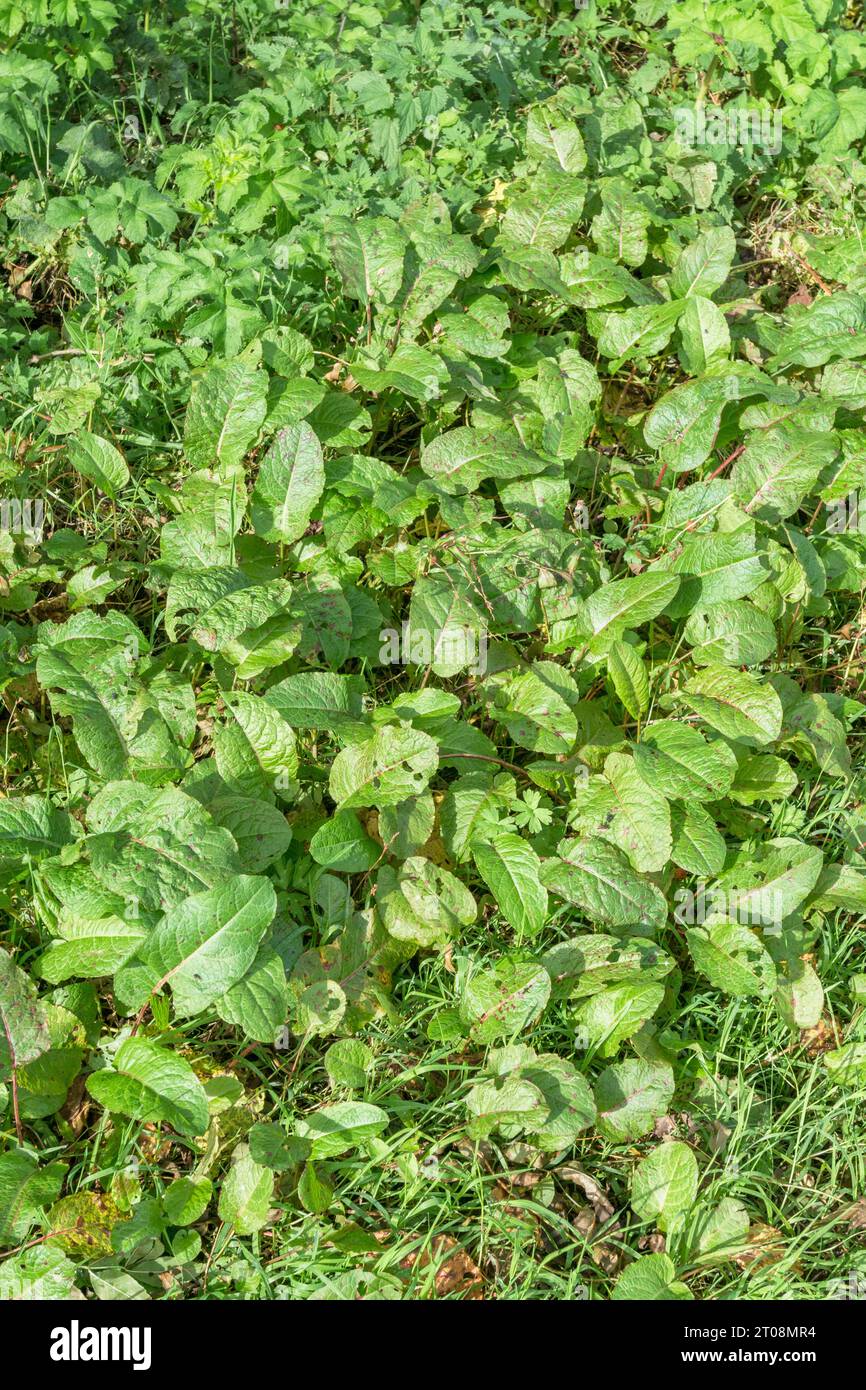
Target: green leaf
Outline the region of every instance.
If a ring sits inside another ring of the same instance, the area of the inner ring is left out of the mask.
[[[700,235],[681,252],[674,266],[670,279],[671,294],[676,298],[695,296],[709,297],[725,283],[736,254],[736,242],[734,233],[729,226],[711,228]]]
[[[310,841],[310,853],[317,863],[336,872],[351,873],[365,872],[374,866],[382,853],[381,847],[366,833],[352,811],[340,811],[320,826]]]
[[[701,1223],[698,1246],[701,1256],[715,1260],[734,1257],[747,1243],[750,1222],[747,1210],[740,1202],[732,1198],[723,1198]]]
[[[621,1041],[633,1036],[657,1010],[664,996],[664,986],[650,980],[628,980],[604,989],[580,1004],[576,1013],[576,1023],[585,1035],[588,1043],[603,1057],[613,1056]]]
[[[557,1152],[570,1147],[576,1140],[578,1135],[592,1125],[596,1118],[596,1106],[589,1083],[567,1059],[554,1054],[541,1054],[532,1062],[519,1068],[521,1077],[538,1088],[549,1110],[547,1118],[533,1130],[532,1142],[544,1151]]]
[[[537,935],[544,926],[547,912],[547,892],[539,877],[541,863],[531,846],[516,833],[501,831],[474,845],[472,852],[476,867],[493,895],[501,912],[514,931],[517,941]]]
[[[325,1053],[324,1064],[332,1086],[353,1089],[364,1089],[367,1075],[373,1067],[374,1059],[372,1050],[363,1042],[353,1039],[343,1039],[332,1044]]]
[[[310,671],[295,674],[268,688],[264,697],[292,728],[331,730],[338,734],[355,735],[367,727],[362,720],[361,684],[356,677],[335,674],[329,671]]]
[[[563,841],[559,847],[560,859],[544,861],[541,874],[542,881],[549,889],[582,909],[591,921],[617,928],[640,928],[652,932],[663,924],[667,917],[667,904],[659,889],[635,872],[625,854],[615,846],[595,836],[580,840]]]
[[[296,1134],[312,1143],[311,1157],[317,1159],[337,1157],[360,1147],[368,1140],[377,1137],[389,1124],[389,1115],[378,1106],[358,1101],[346,1101],[323,1107],[310,1113],[296,1123]]]
[[[113,1061],[113,1069],[94,1072],[87,1078],[87,1088],[96,1101],[110,1111],[119,1112],[143,1123],[167,1123],[180,1134],[193,1137],[204,1133],[208,1124],[208,1106],[206,1094],[190,1065],[176,1053],[145,1038],[132,1036],[120,1045]]]
[[[423,791],[437,767],[439,758],[437,744],[429,735],[405,725],[383,727],[363,743],[350,745],[339,753],[332,764],[329,782],[330,795],[341,809],[375,806],[380,808],[394,805]]]
[[[651,1254],[637,1259],[621,1273],[611,1293],[611,1299],[615,1301],[675,1301],[692,1300],[693,1296],[687,1286],[676,1278],[676,1268],[667,1254]]]
[[[651,1129],[656,1119],[666,1114],[674,1092],[674,1080],[672,1068],[668,1064],[631,1059],[610,1066],[601,1073],[595,1085],[595,1097],[598,1109],[598,1127],[601,1134],[613,1142],[620,1142],[639,1138]]]
[[[239,1236],[251,1235],[262,1229],[267,1223],[275,1181],[273,1171],[257,1164],[251,1156],[248,1146],[242,1144],[235,1150],[231,1166],[223,1181],[218,1206],[219,1219],[233,1228]]]
[[[730,333],[724,313],[710,300],[697,295],[688,299],[678,324],[681,346],[680,359],[685,369],[692,375],[699,376],[729,355],[731,346]]]
[[[119,971],[116,980],[118,992],[133,1006],[142,1003],[149,994],[170,983],[175,1010],[181,1017],[199,1013],[238,982],[253,963],[260,942],[276,911],[276,897],[271,883],[263,877],[239,875],[227,883],[192,896],[168,910],[134,958]]]
[[[162,1204],[166,1219],[172,1226],[185,1226],[193,1224],[201,1218],[209,1205],[213,1191],[211,1181],[203,1175],[191,1175],[178,1178],[167,1188],[162,1197]]]
[[[43,1210],[54,1203],[59,1195],[66,1172],[66,1164],[56,1162],[41,1167],[35,1157],[22,1151],[12,1150],[0,1155],[0,1246],[9,1247],[24,1239],[32,1226],[39,1221]]]
[[[548,102],[531,108],[527,122],[526,150],[529,156],[541,162],[548,163],[566,173],[573,174],[580,173],[586,165],[587,159],[584,143],[577,125]]]
[[[707,928],[697,927],[687,930],[686,936],[695,966],[716,988],[736,997],[765,996],[771,992],[775,983],[775,972],[772,961],[755,933],[745,926],[735,923],[721,923]]]
[[[345,293],[365,306],[376,302],[387,304],[395,298],[403,278],[403,259],[407,244],[405,235],[396,223],[385,217],[363,218],[353,222],[344,217],[333,217],[329,225],[329,243],[332,256],[343,281]]]
[[[473,491],[485,478],[508,479],[536,474],[547,466],[544,459],[522,447],[517,436],[467,427],[458,427],[435,437],[421,453],[421,466],[424,472],[450,493]]]
[[[709,742],[695,729],[684,723],[668,721],[646,727],[640,742],[634,746],[633,753],[635,765],[642,779],[656,792],[666,797],[703,802],[721,799],[729,792],[737,769],[736,757],[727,745],[720,740]]]
[[[640,1221],[655,1221],[660,1231],[667,1232],[679,1225],[696,1200],[698,1184],[698,1164],[692,1149],[685,1143],[672,1141],[661,1143],[640,1162],[632,1174],[630,1199],[632,1208]]]
[[[662,869],[669,860],[672,845],[669,805],[665,796],[653,789],[640,774],[635,759],[619,753],[611,753],[605,761],[604,775],[612,790],[614,815],[610,828],[611,835],[628,856],[637,871],[652,871]]]
[[[776,649],[776,633],[771,619],[752,604],[735,600],[729,600],[695,610],[689,618],[683,631],[683,638],[692,647],[691,658],[698,665],[755,666],[765,660]]]
[[[550,996],[551,986],[550,976],[541,964],[525,959],[504,957],[491,969],[477,970],[467,979],[460,1001],[460,1017],[475,1041],[486,1043],[513,1037],[532,1026],[540,1016]]]
[[[381,921],[389,935],[399,942],[410,942],[419,947],[443,946],[458,935],[460,928],[474,922],[478,908],[470,891],[449,871],[421,856],[411,856],[395,871],[388,865],[383,866],[377,877],[376,898]]]
[[[70,461],[76,470],[110,497],[115,497],[117,493],[129,480],[129,470],[122,456],[116,447],[108,441],[87,431],[80,431],[69,442]]]
[[[561,680],[551,681],[551,673],[563,670],[547,662],[535,664],[533,669],[523,672],[507,681],[497,692],[493,713],[497,720],[504,724],[514,742],[533,751],[551,754],[565,754],[572,750],[577,734],[577,720],[564,695],[568,675],[563,672]]]
[[[607,670],[615,692],[628,713],[638,721],[647,711],[649,704],[649,681],[646,667],[632,646],[618,641],[613,643],[607,657]]]
[[[324,489],[325,475],[321,445],[309,425],[303,421],[280,432],[262,461],[252,498],[251,517],[256,533],[269,541],[290,544],[304,535],[315,507]]]
[[[36,1059],[50,1047],[51,1043],[44,1006],[38,1000],[35,986],[5,950],[0,950],[0,1041],[0,1077],[6,1078],[16,1069]]]
[[[186,455],[193,467],[227,469],[242,461],[256,439],[266,414],[267,375],[238,357],[231,361],[215,364],[194,382],[184,422],[184,446]],[[238,510],[243,511],[244,497],[238,497]]]
[[[782,705],[775,691],[770,686],[748,673],[709,663],[706,668],[692,677],[677,694],[678,698],[714,729],[726,737],[762,745],[772,742],[780,735],[782,724]]]
[[[283,1025],[289,1011],[289,996],[284,964],[280,956],[265,940],[261,945],[252,964],[245,973],[215,1004],[216,1010],[225,1021],[241,1028],[246,1036],[264,1043],[272,1043]]]
[[[807,961],[789,962],[787,973],[779,976],[775,997],[777,1010],[785,1023],[793,1032],[816,1027],[821,1020],[824,1004],[824,992],[818,975]]]
[[[792,515],[815,488],[820,474],[836,458],[838,445],[834,434],[805,428],[794,421],[786,421],[776,427],[752,433],[744,451],[737,460],[731,474],[733,495],[746,512],[768,521],[778,521]]]
[[[620,637],[626,629],[635,629],[662,612],[676,593],[680,582],[676,576],[647,573],[636,577],[613,581],[590,595],[586,603],[586,613],[593,633],[597,636],[601,634],[611,637]]]

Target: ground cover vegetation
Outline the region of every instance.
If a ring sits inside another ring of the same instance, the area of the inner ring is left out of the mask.
[[[863,1118],[866,1095],[866,780],[863,769],[866,404],[866,44],[860,8],[840,0],[657,0],[584,4],[275,0],[1,0],[0,5],[0,489],[0,909],[0,1296],[9,1299],[820,1299],[864,1296]]]

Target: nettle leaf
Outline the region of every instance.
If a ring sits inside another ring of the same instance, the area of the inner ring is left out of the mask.
[[[175,1052],[143,1037],[131,1037],[121,1044],[114,1057],[112,1069],[94,1072],[87,1078],[87,1088],[96,1101],[109,1110],[127,1115],[143,1123],[167,1123],[180,1134],[192,1137],[205,1133],[208,1122],[208,1103],[205,1091],[189,1063]]]
[[[321,445],[309,425],[303,421],[280,432],[262,461],[252,496],[251,518],[256,533],[269,541],[290,544],[305,534],[312,512],[324,490],[325,475]]]
[[[547,892],[540,879],[541,862],[532,847],[517,834],[507,831],[498,831],[482,842],[474,845],[472,852],[476,867],[493,895],[504,918],[513,929],[517,941],[537,935],[544,925],[547,913]]]

